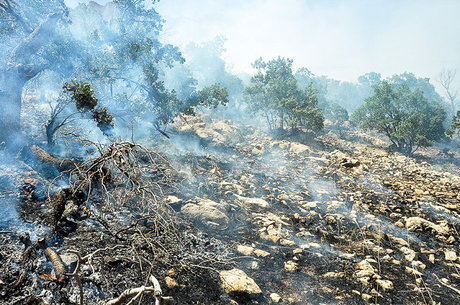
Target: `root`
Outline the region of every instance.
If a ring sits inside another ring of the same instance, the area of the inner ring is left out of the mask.
[[[135,288],[128,289],[123,292],[120,296],[107,302],[106,305],[120,305],[126,302],[130,298],[132,299],[126,305],[132,304],[144,294],[152,294],[155,298],[155,305],[161,305],[174,299],[171,297],[163,297],[161,288],[159,283],[157,279],[152,275],[149,278],[150,283],[152,283],[152,286],[143,286]]]

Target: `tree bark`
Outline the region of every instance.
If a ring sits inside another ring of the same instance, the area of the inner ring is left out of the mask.
[[[39,26],[14,48],[9,57],[6,66],[0,70],[0,142],[6,142],[8,147],[18,147],[22,145],[21,120],[21,112],[22,92],[27,81],[34,77],[48,66],[42,64],[38,65],[30,62],[32,55],[37,53],[40,48],[48,43],[54,34],[56,24],[61,15],[57,13],[49,15]]]

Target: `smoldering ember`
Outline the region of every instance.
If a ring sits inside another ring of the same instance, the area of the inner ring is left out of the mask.
[[[0,0],[0,304],[460,304],[460,103],[456,94],[460,84],[455,68],[439,67],[437,80],[407,72],[384,76],[378,72],[365,73],[354,82],[336,80],[296,66],[297,58],[280,57],[252,59],[252,72],[233,73],[225,59],[226,39],[221,36],[205,41],[193,42],[182,48],[167,42],[157,1],[138,0],[88,1],[74,5],[62,0]]]

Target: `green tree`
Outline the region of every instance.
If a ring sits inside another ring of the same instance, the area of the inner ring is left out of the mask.
[[[317,91],[310,85],[303,91],[299,90],[297,82],[292,70],[292,59],[280,58],[266,62],[259,58],[252,66],[259,71],[251,78],[251,85],[245,89],[245,96],[249,105],[250,111],[258,112],[262,112],[266,119],[268,125],[271,130],[278,128],[282,130],[287,126],[293,128],[306,128],[317,131],[322,129],[324,120],[322,112],[318,107]]]
[[[325,113],[325,117],[335,123],[340,125],[344,123],[346,121],[348,121],[349,117],[348,111],[343,107],[336,103],[332,103],[326,107]]]
[[[353,113],[352,118],[359,126],[365,129],[374,130],[385,134],[389,139],[397,150],[409,155],[416,151],[419,147],[427,147],[432,145],[434,141],[438,141],[444,137],[444,133],[443,122],[446,117],[446,112],[440,103],[428,100],[421,90],[412,91],[407,84],[396,85],[383,80],[378,85],[374,86],[374,93],[371,97],[367,98],[364,105],[359,108]]]
[[[98,127],[105,135],[109,135],[114,125],[114,118],[105,107],[98,107],[98,100],[95,96],[94,91],[89,83],[72,80],[70,82],[66,82],[63,86],[61,94],[55,104],[51,105],[51,111],[49,120],[45,124],[45,133],[49,147],[55,145],[55,135],[60,129],[74,121],[76,114],[91,114],[91,118],[96,122]]]
[[[446,134],[453,139],[454,135],[458,135],[460,131],[460,110],[458,110],[455,116],[453,116],[450,128],[446,131]]]

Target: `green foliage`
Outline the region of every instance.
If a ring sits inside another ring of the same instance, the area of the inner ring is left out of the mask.
[[[376,130],[385,134],[393,144],[397,150],[410,155],[420,147],[427,147],[432,145],[434,141],[440,141],[444,136],[443,122],[446,117],[446,111],[438,102],[428,100],[421,90],[412,91],[407,84],[396,85],[383,80],[382,82],[374,86],[374,95],[366,99],[365,104],[356,110],[352,116],[352,120],[365,129]]]
[[[71,95],[71,99],[75,102],[75,105],[78,111],[83,112],[91,112],[93,118],[97,123],[97,125],[105,134],[114,127],[114,118],[108,111],[105,107],[97,108],[98,104],[98,99],[94,96],[94,91],[90,84],[86,82],[82,82],[71,80],[70,82],[66,82],[63,86],[63,93],[66,94],[66,93]]]
[[[335,123],[340,125],[349,120],[349,115],[347,110],[343,107],[336,103],[333,103],[329,105],[328,104],[325,110],[325,117]]]
[[[458,135],[460,132],[460,110],[458,110],[455,116],[453,116],[450,128],[446,131],[446,134],[451,138],[455,137],[454,136],[454,135]]]
[[[214,109],[218,107],[219,105],[226,106],[229,101],[228,99],[229,95],[226,88],[217,83],[210,86],[206,87],[201,90],[197,92],[197,98],[198,102],[196,106],[202,106],[207,108]]]
[[[293,75],[292,66],[293,61],[291,59],[281,58],[264,62],[260,57],[253,65],[258,71],[251,79],[251,85],[245,89],[245,96],[249,105],[250,111],[259,112],[263,113],[270,129],[274,129],[278,127],[282,130],[286,124],[292,128],[306,128],[317,131],[322,129],[324,120],[322,112],[318,107],[317,91],[310,85],[304,91],[299,90],[295,76]]]
[[[87,110],[91,111],[97,106],[98,100],[94,95],[94,91],[89,83],[71,80],[70,83],[66,82],[63,86],[63,88],[66,92],[70,92],[77,108],[79,111],[83,111]]]
[[[388,78],[388,82],[392,83],[396,85],[406,85],[412,90],[418,90],[422,91],[424,96],[429,100],[432,100],[442,104],[443,100],[440,95],[436,92],[435,88],[430,82],[430,78],[418,78],[412,73],[406,72],[398,75],[393,75],[392,77]]]
[[[108,111],[106,107],[101,107],[103,108],[93,110],[92,113],[93,118],[97,123],[98,128],[105,133],[112,128],[113,128],[114,124],[114,119],[112,115]]]

